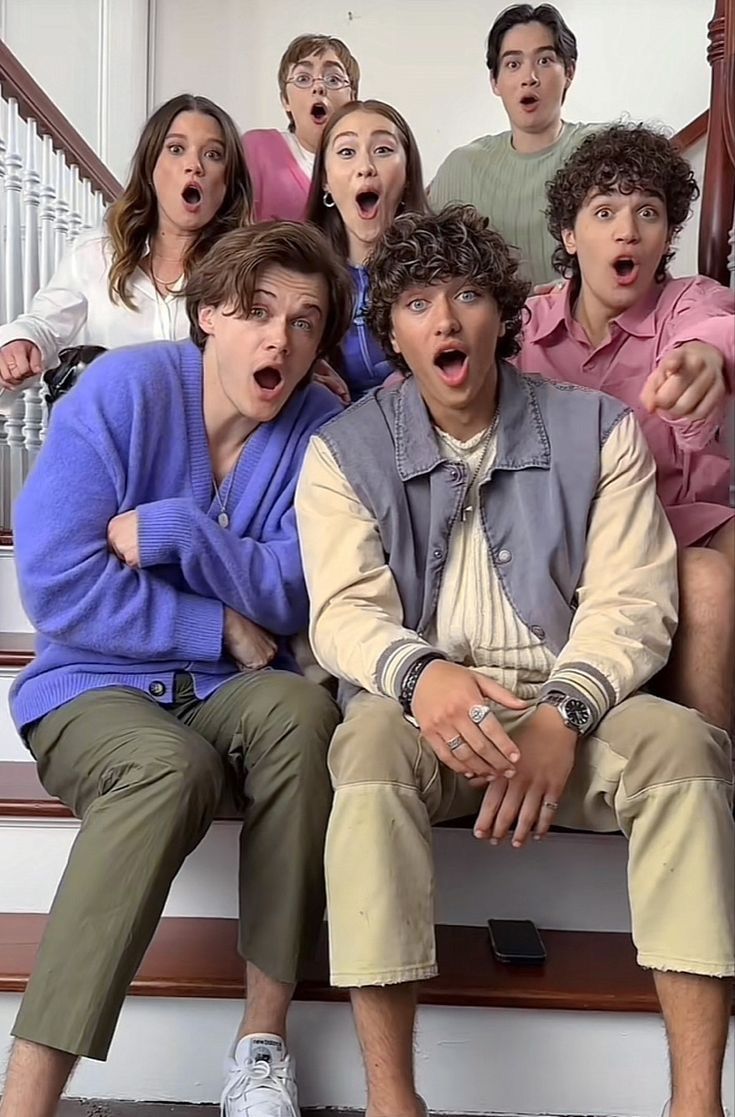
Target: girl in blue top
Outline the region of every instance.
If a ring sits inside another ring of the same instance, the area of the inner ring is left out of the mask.
[[[368,330],[365,317],[369,295],[369,280],[366,263],[372,247],[398,213],[404,211],[426,212],[428,208],[418,147],[408,124],[393,107],[377,100],[352,101],[336,111],[325,128],[316,158],[306,218],[325,232],[340,255],[349,263],[356,290],[356,305],[352,328],[343,343],[336,362],[354,400],[382,384],[394,370],[391,360]]]

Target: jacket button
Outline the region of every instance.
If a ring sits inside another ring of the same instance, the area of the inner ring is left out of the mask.
[[[512,555],[510,551],[506,549],[501,549],[497,555],[497,561],[501,564],[505,564],[511,561]]]
[[[154,697],[160,697],[164,695],[166,691],[166,688],[164,683],[160,681],[155,681],[150,683],[148,689],[150,694]]]
[[[540,640],[544,640],[546,635],[545,631],[542,627],[537,625],[532,625],[531,630],[532,634],[536,636]]]
[[[432,551],[434,559],[440,559],[443,557],[443,553],[441,549],[437,548]]]
[[[456,466],[452,466],[449,471],[449,475],[451,482],[458,482],[461,478],[461,472]]]

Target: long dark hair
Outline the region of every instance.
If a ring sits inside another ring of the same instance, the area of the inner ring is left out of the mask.
[[[348,240],[343,221],[336,206],[329,207],[324,204],[324,189],[326,152],[331,136],[340,122],[349,114],[359,111],[379,114],[394,124],[397,129],[406,157],[406,180],[400,205],[402,211],[425,213],[429,212],[419,150],[411,129],[403,117],[395,108],[381,101],[372,99],[362,101],[356,100],[341,106],[330,119],[324,130],[315,160],[306,215],[306,220],[316,225],[325,232],[337,252],[345,259],[349,256]]]
[[[187,251],[184,261],[184,274],[188,275],[192,266],[222,234],[250,222],[253,194],[237,127],[229,115],[208,98],[185,93],[171,99],[157,109],[145,123],[133,158],[130,178],[122,194],[110,208],[106,218],[107,227],[112,243],[112,263],[108,279],[108,289],[111,300],[121,302],[130,309],[136,309],[129,288],[129,280],[145,254],[148,240],[157,229],[158,205],[153,183],[154,168],[173,120],[182,112],[198,112],[212,117],[219,125],[223,135],[226,192],[222,204],[214,218],[200,230]]]

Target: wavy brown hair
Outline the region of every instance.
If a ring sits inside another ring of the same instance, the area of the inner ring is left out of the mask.
[[[229,307],[229,313],[244,317],[249,313],[257,283],[264,269],[275,266],[304,275],[320,275],[325,279],[329,298],[319,350],[320,355],[330,352],[339,346],[352,321],[353,309],[353,284],[347,268],[320,231],[305,224],[285,221],[273,221],[235,230],[222,236],[194,267],[185,288],[186,305],[192,340],[200,349],[204,348],[208,336],[198,323],[201,307]]]
[[[467,280],[492,297],[497,305],[506,332],[497,341],[496,358],[509,358],[518,352],[523,310],[531,285],[518,276],[518,259],[503,238],[473,206],[450,204],[434,214],[406,213],[396,218],[377,244],[368,262],[371,290],[368,324],[386,351],[391,353],[392,309],[405,291],[457,279]],[[395,354],[395,364],[406,371],[410,371],[402,355]]]
[[[157,229],[158,207],[153,182],[154,168],[173,120],[182,112],[196,112],[211,116],[219,125],[223,135],[226,192],[221,207],[213,219],[199,231],[184,257],[184,274],[188,275],[192,267],[221,235],[250,222],[253,194],[237,127],[229,115],[208,98],[185,93],[171,99],[157,109],[144,125],[133,159],[129,180],[122,194],[110,208],[105,220],[112,243],[112,262],[108,278],[109,295],[112,302],[120,302],[132,310],[136,308],[129,286],[131,277],[146,253],[148,240]]]
[[[592,190],[605,194],[616,192],[624,195],[638,192],[659,197],[665,204],[670,237],[674,241],[687,219],[699,191],[691,165],[679,152],[674,142],[664,133],[642,123],[621,122],[598,130],[587,136],[547,185],[547,224],[557,244],[552,257],[553,266],[561,274],[579,282],[580,272],[577,256],[568,252],[564,244],[564,231],[573,230],[579,213]],[[655,277],[657,282],[663,282],[673,251],[667,251],[660,261]]]
[[[336,206],[327,207],[324,202],[324,185],[326,178],[326,153],[330,139],[339,123],[348,115],[356,111],[377,113],[390,121],[397,129],[406,157],[406,180],[400,204],[402,210],[423,214],[429,211],[424,184],[420,153],[411,129],[402,115],[393,107],[381,101],[372,99],[362,101],[356,100],[341,106],[329,120],[322,134],[319,150],[316,155],[305,219],[323,230],[340,256],[346,259],[349,254],[348,240],[343,221]]]

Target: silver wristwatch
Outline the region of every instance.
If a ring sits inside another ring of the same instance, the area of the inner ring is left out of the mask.
[[[569,696],[559,691],[550,691],[541,698],[540,702],[554,706],[558,710],[565,725],[582,736],[589,731],[593,721],[593,712],[590,706],[581,699]]]

